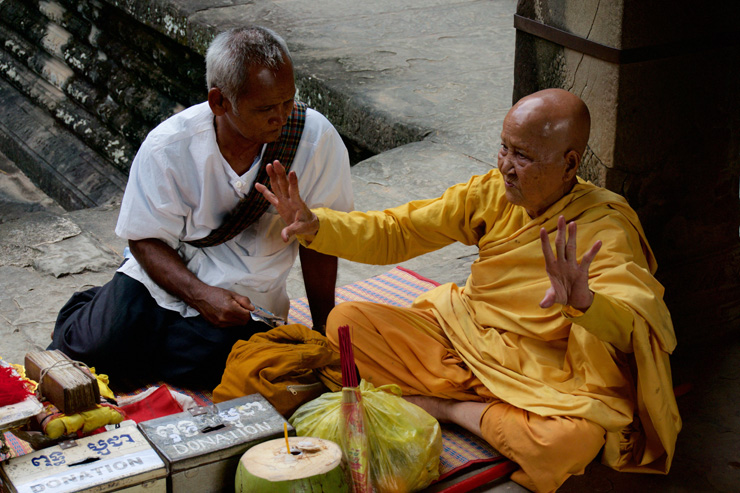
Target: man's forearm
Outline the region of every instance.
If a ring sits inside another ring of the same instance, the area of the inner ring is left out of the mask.
[[[163,241],[156,239],[145,239],[143,240],[129,240],[129,246],[135,258],[144,269],[151,279],[167,292],[181,299],[189,305],[193,306],[199,290],[207,286],[195,276],[187,267],[177,252]]]
[[[313,323],[315,329],[323,332],[329,312],[333,309],[335,302],[335,292],[338,261],[336,257],[325,255],[301,246],[299,250],[302,272]]]

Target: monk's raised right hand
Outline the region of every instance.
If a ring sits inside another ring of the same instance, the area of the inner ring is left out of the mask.
[[[580,263],[577,259],[577,246],[576,242],[577,224],[573,221],[567,224],[563,215],[558,217],[557,232],[555,240],[556,253],[553,253],[548,234],[544,226],[540,231],[540,236],[547,274],[551,284],[540,304],[541,308],[547,308],[557,303],[570,306],[584,312],[592,305],[594,294],[589,287],[589,268],[592,261],[600,249],[603,242],[599,240],[584,254]]]
[[[282,239],[286,242],[294,235],[300,235],[308,242],[312,241],[319,228],[319,220],[303,201],[299,193],[297,174],[293,171],[287,174],[282,164],[276,160],[272,164],[268,164],[266,168],[270,181],[270,189],[260,183],[256,183],[255,187],[276,209],[287,226],[281,232]]]

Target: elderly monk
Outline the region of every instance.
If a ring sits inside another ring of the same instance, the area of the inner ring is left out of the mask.
[[[497,169],[450,188],[440,198],[415,201],[383,212],[345,213],[324,209],[308,210],[299,197],[296,176],[286,175],[278,162],[271,167],[272,193],[261,185],[255,185],[278,210],[288,225],[282,232],[284,241],[295,234],[303,244],[323,253],[372,264],[397,263],[456,242],[479,246],[479,255],[464,288],[445,283],[418,298],[409,309],[368,303],[342,303],[331,312],[326,333],[336,347],[338,326],[351,326],[356,361],[362,377],[376,385],[398,383],[408,397],[440,420],[456,423],[479,435],[521,467],[511,478],[533,491],[555,491],[570,475],[580,474],[603,447],[602,462],[620,471],[667,473],[681,423],[673,393],[668,355],[676,344],[670,316],[662,299],[663,289],[653,276],[657,265],[636,214],[622,197],[576,177],[589,136],[590,118],[585,102],[564,90],[548,89],[520,99],[504,118]]]

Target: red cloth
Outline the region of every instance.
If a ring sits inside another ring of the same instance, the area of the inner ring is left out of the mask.
[[[26,383],[15,371],[11,366],[0,366],[0,406],[5,406],[15,404],[24,400],[33,393],[27,387]]]
[[[143,399],[119,408],[124,411],[127,417],[138,423],[152,419],[177,413],[182,412],[182,408],[172,395],[166,386],[162,386]]]

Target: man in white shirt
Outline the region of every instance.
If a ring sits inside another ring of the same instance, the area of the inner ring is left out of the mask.
[[[128,240],[133,256],[127,259],[108,284],[74,295],[59,314],[50,349],[57,349],[120,380],[161,378],[190,385],[211,386],[219,382],[232,343],[269,328],[251,317],[257,306],[286,319],[289,307],[285,281],[298,253],[315,328],[321,329],[333,305],[337,259],[302,248],[295,241],[285,244],[279,235],[284,224],[272,206],[261,212],[253,184],[266,178],[264,166],[273,159],[290,160],[312,207],[324,206],[347,211],[354,208],[347,151],[335,129],[321,114],[293,101],[296,93],[291,57],[284,41],[272,31],[257,26],[226,31],[215,37],[206,54],[208,101],[182,111],[156,127],[144,141],[133,162],[116,229],[118,235]]]

